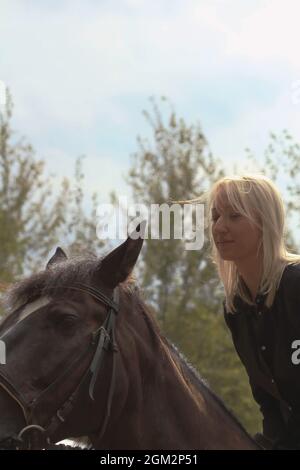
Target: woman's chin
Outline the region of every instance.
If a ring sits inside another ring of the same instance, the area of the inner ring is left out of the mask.
[[[233,255],[222,253],[224,254],[220,253],[219,254],[221,259],[225,261],[235,261],[235,256]]]

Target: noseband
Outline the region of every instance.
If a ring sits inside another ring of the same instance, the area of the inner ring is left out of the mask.
[[[29,403],[16,389],[16,388],[9,378],[5,376],[4,371],[0,370],[0,385],[18,404],[22,408],[27,424],[20,432],[18,436],[8,438],[10,442],[15,442],[15,448],[23,448],[22,440],[24,433],[33,433],[32,439],[28,441],[28,448],[32,449],[41,447],[41,441],[45,449],[50,443],[50,438],[60,425],[65,422],[67,417],[72,411],[78,400],[80,393],[85,390],[88,382],[88,395],[90,400],[94,401],[94,391],[97,381],[104,356],[104,352],[112,351],[114,353],[118,351],[115,339],[115,325],[116,317],[119,311],[119,290],[117,286],[114,290],[112,299],[99,290],[86,284],[76,283],[70,286],[64,286],[63,288],[77,291],[88,294],[102,304],[108,307],[108,312],[104,323],[96,330],[92,334],[91,340],[87,349],[81,352],[55,381],[53,382],[35,398]],[[46,394],[51,392],[55,386],[59,384],[75,367],[91,348],[96,350],[88,367],[76,388],[50,419],[48,426],[45,428],[36,423],[35,415],[35,411],[37,407]],[[110,415],[111,407],[115,384],[116,367],[115,354],[111,357],[113,358],[112,371],[108,395],[105,417],[99,433],[96,433],[97,439],[101,439],[105,433]]]

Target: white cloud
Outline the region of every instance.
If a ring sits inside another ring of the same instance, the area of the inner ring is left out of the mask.
[[[227,49],[231,55],[239,56],[256,62],[264,60],[286,63],[288,66],[295,67],[300,71],[300,59],[299,48],[300,32],[299,27],[300,5],[299,0],[288,0],[283,2],[282,0],[270,0],[263,3],[262,6],[253,11],[246,17],[237,22],[236,27],[232,30],[228,36]]]
[[[296,140],[300,141],[300,104],[297,105],[293,104],[291,90],[287,87],[278,98],[268,106],[255,106],[249,107],[242,113],[236,121],[217,129],[212,130],[210,136],[213,143],[212,147],[215,153],[220,157],[222,157],[224,162],[236,163],[242,172],[244,168],[244,164],[245,148],[247,147],[251,149],[259,160],[270,141],[269,132],[281,133],[282,129],[288,129],[292,134]]]

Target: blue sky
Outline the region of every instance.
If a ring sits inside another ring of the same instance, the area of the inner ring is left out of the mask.
[[[37,155],[47,161],[47,168],[59,176],[71,176],[76,157],[85,153],[86,194],[95,190],[104,201],[109,191],[115,188],[121,194],[128,194],[128,189],[123,179],[130,165],[130,154],[137,150],[136,137],[149,135],[150,130],[142,114],[142,109],[150,109],[149,96],[168,96],[179,116],[183,116],[188,123],[200,123],[215,155],[227,162],[228,166],[237,163],[243,168],[246,147],[252,148],[260,156],[269,141],[269,131],[279,132],[284,128],[289,129],[296,139],[300,141],[300,99],[295,100],[295,85],[300,78],[300,2],[293,0],[250,1],[246,0],[108,0],[66,1],[0,0],[0,79],[10,88],[15,104],[13,124],[16,130],[27,137],[36,150]]]

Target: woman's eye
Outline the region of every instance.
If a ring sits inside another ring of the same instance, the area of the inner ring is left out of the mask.
[[[229,215],[229,218],[232,219],[236,219],[240,217],[242,215],[240,214],[233,214]],[[219,216],[215,216],[211,218],[211,220],[214,224],[219,218]]]

